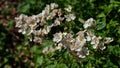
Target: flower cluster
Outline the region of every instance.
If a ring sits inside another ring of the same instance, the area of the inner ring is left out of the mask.
[[[72,13],[71,14],[72,8],[70,5],[66,8],[63,9],[68,13],[64,13],[62,9],[60,8],[58,8],[58,4],[54,3],[49,4],[51,5],[46,5],[46,6],[42,12],[37,15],[28,16],[23,14],[22,14],[18,17],[15,18],[16,22],[16,27],[17,27],[20,29],[17,31],[23,34],[26,34],[30,40],[31,41],[35,41],[33,42],[39,43],[41,44],[45,38],[49,33],[50,32],[52,27],[56,27],[60,25],[64,22],[69,22],[75,20],[76,16]],[[92,49],[97,49],[104,50],[106,48],[105,45],[106,44],[108,44],[113,41],[113,39],[109,37],[101,38],[103,37],[97,36],[94,33],[95,28],[94,30],[93,26],[94,28],[96,24],[96,21],[92,18],[89,19],[83,23],[83,27],[84,29],[76,33],[78,34],[63,32],[59,32],[54,34],[53,41],[54,42],[56,46],[55,48],[51,46],[52,47],[47,47],[43,49],[43,53],[48,54],[50,52],[54,52],[56,50],[62,50],[62,48],[67,49],[71,54],[80,59],[82,59],[89,55],[89,49],[88,44],[89,44],[94,48]]]
[[[85,22],[83,25],[83,26],[86,31],[86,40],[90,42],[90,43],[93,47],[95,49],[99,49],[104,50],[106,47],[104,45],[109,43],[113,41],[113,39],[109,37],[105,37],[103,40],[103,38],[99,36],[99,37],[96,36],[93,31],[88,28],[89,27],[93,27],[96,25],[96,21],[92,18],[91,18],[86,21]],[[96,30],[94,28],[92,29]]]
[[[46,5],[46,6],[42,12],[37,15],[28,16],[23,14],[22,14],[18,17],[15,18],[16,23],[16,27],[20,28],[19,29],[18,32],[20,32],[20,33],[28,35],[28,36],[31,42],[32,41],[33,41],[37,43],[42,43],[42,41],[45,35],[47,35],[51,30],[51,28],[59,25],[64,22],[62,21],[64,20],[68,22],[71,21],[75,19],[75,15],[72,13],[64,14],[64,16],[61,8],[58,8],[58,4],[54,3],[49,4],[51,5]],[[70,6],[67,8],[64,9],[70,9],[69,10],[69,12],[71,12],[72,7],[71,9]],[[68,10],[65,10],[67,11],[68,11]]]
[[[89,51],[87,47],[85,46],[86,44],[86,40],[84,36],[84,32],[86,31],[81,31],[76,35],[78,36],[74,38],[73,36],[75,36],[71,33],[61,33],[61,32],[54,34],[54,36],[53,41],[57,43],[57,47],[55,48],[60,49],[62,49],[64,47],[66,49],[72,54],[77,57],[82,58],[83,58],[87,55],[89,55]]]
[[[66,32],[61,33],[61,32],[54,34],[54,36],[53,40],[57,45],[57,47],[56,48],[60,50],[64,47],[65,48],[68,50],[69,50],[70,53],[77,57],[81,59],[84,58],[85,58],[85,56],[89,55],[89,50],[87,46],[88,43],[90,43],[93,48],[96,49],[104,50],[106,47],[105,48],[104,44],[107,44],[113,41],[114,40],[109,37],[105,37],[103,40],[102,37],[98,36],[100,37],[95,36],[93,31],[92,31],[86,28],[91,27],[94,25],[95,21],[93,18],[91,18],[89,19],[86,21],[85,22],[83,26],[85,30],[80,30],[76,35],[76,37],[74,37],[74,34],[70,33],[64,33]]]

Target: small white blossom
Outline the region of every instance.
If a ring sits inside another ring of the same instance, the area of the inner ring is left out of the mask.
[[[29,16],[22,14],[18,17],[15,17],[16,25],[15,27],[21,28],[22,26],[25,22],[22,21],[25,21],[28,17]]]
[[[42,39],[39,37],[34,37],[33,41],[36,43],[42,43]]]
[[[67,32],[63,32],[63,36],[66,36],[67,34]]]
[[[22,34],[26,34],[26,31],[24,30],[23,29]]]
[[[41,16],[47,17],[49,15],[49,11],[47,10],[43,10],[41,14],[43,15]]]
[[[80,54],[79,57],[80,58],[85,58],[85,56]]]
[[[54,21],[54,26],[60,25],[61,22],[57,19]]]
[[[67,8],[63,8],[68,12],[71,12],[72,8],[69,4]]]
[[[52,44],[50,47],[46,47],[41,51],[45,54],[47,54],[55,51],[55,48],[52,47]]]
[[[67,14],[69,15],[65,15],[66,21],[69,22],[73,20],[75,20],[75,18],[76,18],[74,14]]]
[[[86,21],[85,22],[83,26],[85,29],[89,27],[90,27],[95,24],[94,22],[96,21],[92,18],[91,18]]]
[[[60,9],[59,8],[57,13],[60,18],[62,14],[62,10]]]
[[[45,9],[49,15],[50,9],[50,5],[46,5]]]
[[[86,31],[87,30],[82,30],[84,31],[79,31],[76,35],[83,37],[84,37],[84,35]]]
[[[35,36],[40,36],[42,34],[42,30],[41,29],[39,30],[34,30],[33,33]]]
[[[54,3],[51,3],[50,5],[51,9],[54,9],[58,7],[58,4]]]
[[[70,50],[72,51],[76,49],[76,47],[74,42],[72,42],[70,46]]]
[[[100,43],[98,46],[99,49],[104,50],[106,47],[105,48],[104,43]]]
[[[54,35],[53,41],[58,43],[59,42],[62,40],[62,33],[60,32],[55,34]]]
[[[42,34],[46,34],[45,35],[49,33],[51,29],[51,26],[45,26],[42,31]]]
[[[42,50],[43,54],[48,54],[48,52],[49,48],[47,47],[46,47]]]
[[[94,33],[92,31],[88,31],[86,32],[87,34],[86,39],[87,41],[91,41],[92,39],[93,36],[94,38]]]
[[[96,49],[97,48],[99,43],[101,42],[99,41],[103,38],[94,36],[93,38],[92,36],[92,39],[91,44],[92,44],[94,49]]]
[[[78,57],[81,58],[85,58],[87,54],[88,55],[89,55],[89,51],[87,47],[83,47],[81,51],[77,52]]]
[[[106,37],[105,40],[106,45],[107,44],[113,41],[113,39],[109,37]]]
[[[61,44],[60,42],[56,48],[57,50],[61,50],[61,49],[63,46],[62,42]]]
[[[58,10],[56,9],[53,10],[53,11],[49,13],[49,15],[45,18],[48,20],[53,19],[56,15]]]
[[[27,24],[29,24],[30,28],[34,28],[37,24],[33,18],[31,17],[29,17],[26,21]]]
[[[82,48],[86,43],[86,39],[85,38],[81,39],[80,40],[79,35],[76,39],[75,45],[76,47],[75,51],[80,51]]]

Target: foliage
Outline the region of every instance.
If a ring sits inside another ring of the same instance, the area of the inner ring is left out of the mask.
[[[24,36],[12,30],[13,29],[15,29],[13,20],[11,21],[8,27],[4,27],[1,23],[0,26],[0,67],[3,68],[19,68],[23,67],[28,68],[70,68],[110,68],[108,67],[115,68],[119,68],[120,66],[120,23],[119,15],[120,17],[120,1],[118,0],[102,0],[104,1],[98,0],[26,0],[18,6],[17,9],[19,13],[20,14],[35,15],[41,12],[44,6],[45,8],[46,4],[48,4],[52,3],[56,3],[60,5],[60,7],[64,7],[68,5],[71,5],[73,8],[72,12],[73,11],[76,15],[77,17],[75,18],[79,19],[83,19],[83,21],[91,17],[97,20],[97,28],[94,28],[98,30],[94,33],[98,36],[104,37],[108,36],[113,38],[115,40],[106,46],[107,47],[104,51],[100,51],[92,50],[89,52],[92,53],[83,60],[78,60],[67,52],[66,50],[58,51],[53,52],[55,53],[43,54],[42,49],[47,46],[49,46],[53,44],[52,40],[48,39],[52,37],[50,37],[46,38],[45,42],[42,44],[38,44],[33,42],[29,42],[27,36]],[[84,27],[80,24],[83,22],[75,20],[75,22],[67,23],[55,29],[58,31],[62,30],[63,27],[68,26],[72,28],[70,28],[74,33],[78,32],[81,27]],[[8,10],[4,11],[2,12],[8,12]]]

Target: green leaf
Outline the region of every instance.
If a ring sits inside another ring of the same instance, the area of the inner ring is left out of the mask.
[[[101,30],[102,29],[106,26],[106,17],[104,13],[100,13],[97,17],[98,19],[96,23],[97,25],[97,30]]]
[[[108,23],[110,24],[107,24],[107,29],[109,29],[117,26],[118,25],[120,24],[116,21],[112,20]]]
[[[5,68],[12,68],[11,65],[6,64],[4,67]]]
[[[57,68],[55,66],[57,65],[49,65],[46,67],[44,68]]]
[[[43,61],[43,56],[37,56],[36,63],[38,65],[42,65]]]
[[[65,65],[67,64],[62,63],[61,64],[57,64],[56,68],[69,68]]]
[[[105,17],[105,14],[103,13],[101,13],[97,15],[97,18],[101,18]]]
[[[37,48],[38,47],[34,45],[30,50],[30,52],[36,52]]]
[[[21,5],[19,8],[19,12],[24,13],[29,13],[30,5],[31,4],[24,4],[26,5]]]
[[[48,46],[49,46],[53,44],[53,41],[51,40],[45,40],[45,42],[40,45],[45,47]]]
[[[118,29],[118,33],[120,36],[120,26],[116,29]]]
[[[15,26],[14,25],[14,21],[13,20],[11,21],[7,24],[11,27]]]
[[[97,30],[99,30],[103,29],[106,25],[106,23],[104,22],[97,22]]]

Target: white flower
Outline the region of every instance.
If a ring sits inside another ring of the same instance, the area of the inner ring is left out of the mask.
[[[41,44],[42,43],[42,39],[41,38],[36,36],[37,37],[34,37],[33,41],[36,43],[40,43]]]
[[[107,44],[113,41],[113,39],[109,37],[106,37],[105,40],[106,45]]]
[[[84,32],[85,34],[86,30],[82,31],[79,31],[76,35],[83,37],[84,37]]]
[[[62,15],[62,10],[60,9],[59,8],[57,13],[59,17]]]
[[[73,39],[70,41],[70,46],[69,47],[71,51],[75,50],[76,49],[75,42],[77,40]]]
[[[104,43],[100,43],[98,46],[99,49],[104,50],[106,47],[105,48]]]
[[[71,50],[80,51],[82,50],[82,46],[83,48],[86,43],[86,40],[84,36],[84,32],[86,31],[80,31],[76,34],[78,35],[75,39],[74,41],[74,38],[72,42],[71,40],[72,44],[70,47]]]
[[[26,25],[27,23],[30,27],[31,28],[35,28],[33,27],[37,26],[37,24],[33,18],[34,17],[28,17],[27,21],[26,19]]]
[[[42,14],[42,17],[47,17],[49,15],[49,11],[47,10],[43,10],[41,14]]]
[[[60,42],[56,48],[57,50],[61,50],[61,49],[63,46],[62,42],[61,44]]]
[[[53,19],[56,15],[58,11],[59,10],[55,9],[53,11],[49,13],[49,15],[45,18],[48,20]]]
[[[85,31],[79,31],[77,34],[78,36],[76,38],[74,43],[74,46],[71,46],[72,47],[72,50],[74,49],[75,51],[80,51],[82,48],[86,44],[86,40],[84,36]],[[73,48],[74,47],[74,48]]]
[[[66,21],[69,22],[75,19],[76,18],[74,14],[67,14],[69,15],[65,15]]]
[[[54,21],[54,24],[52,25],[56,26],[60,25],[64,18],[60,17],[58,19],[57,17]]]
[[[49,48],[47,47],[46,47],[41,51],[45,54],[49,54],[48,53]]]
[[[28,29],[28,25],[27,24],[23,24],[22,27],[17,31],[23,34],[26,34]]]
[[[39,30],[34,30],[33,33],[35,36],[38,36],[42,34],[42,30],[41,29]]]
[[[70,46],[70,50],[72,51],[76,49],[75,43],[73,41],[72,44]]]
[[[52,44],[50,47],[46,47],[41,51],[45,54],[49,54],[48,53],[56,51],[54,50],[56,49],[52,47]]]
[[[87,41],[91,41],[91,37],[90,36],[86,36]]]
[[[80,39],[79,36],[76,38],[75,45],[75,51],[81,51],[82,47],[86,44],[86,39],[84,38]]]
[[[51,26],[45,26],[42,31],[42,34],[48,34],[50,32],[51,28]]]
[[[21,28],[23,24],[27,23],[22,21],[25,21],[28,17],[29,16],[22,14],[18,17],[15,17],[16,25],[15,27]]]
[[[58,43],[59,42],[62,40],[62,33],[60,32],[55,34],[54,35],[53,41]]]
[[[16,23],[15,27],[21,28],[23,23],[21,19],[20,21],[19,18],[15,18]]]
[[[32,20],[34,20],[36,23],[40,21],[37,20],[37,15],[33,15],[31,16]]]
[[[24,34],[26,34],[26,30],[20,29],[19,28],[18,32]]]
[[[79,57],[80,58],[85,58],[85,56],[80,54]]]
[[[46,21],[44,16],[43,16],[40,21],[40,25],[42,26],[45,25]]]
[[[92,31],[88,31],[86,32],[87,34],[86,39],[87,41],[91,41],[93,36],[94,36],[94,33]]]
[[[99,44],[99,42],[101,38],[102,37],[98,37],[94,36],[92,38],[91,44]]]
[[[50,5],[46,5],[45,9],[43,10],[46,10],[49,14],[50,10]]]
[[[67,34],[67,32],[63,32],[63,36],[66,36]]]
[[[54,9],[58,7],[58,4],[54,3],[51,3],[50,5],[51,9]]]
[[[99,43],[102,38],[101,37],[97,37],[96,36],[92,37],[91,45],[92,44],[94,49],[96,49],[97,48]]]
[[[81,58],[85,58],[87,54],[88,55],[89,55],[89,51],[87,47],[83,47],[81,51],[77,52],[78,57]]]
[[[23,30],[24,29],[19,29],[18,31],[20,34]]]
[[[90,27],[95,24],[94,22],[96,21],[92,18],[91,18],[86,21],[85,22],[83,26],[85,29],[89,27]]]
[[[68,12],[71,12],[72,8],[69,4],[67,8],[63,8]]]
[[[68,33],[67,34],[65,33],[66,34],[61,36],[63,36],[63,40],[62,38],[61,42],[64,46],[64,48],[70,48],[73,41],[74,41],[73,36],[72,34]]]
[[[54,21],[54,26],[60,25],[61,22],[57,19]]]
[[[37,16],[36,14],[36,22],[39,23],[40,23],[42,16],[42,14],[40,12]]]
[[[34,34],[34,29],[29,29],[29,27],[27,32],[29,32],[27,34],[28,36],[32,34],[33,32]]]

